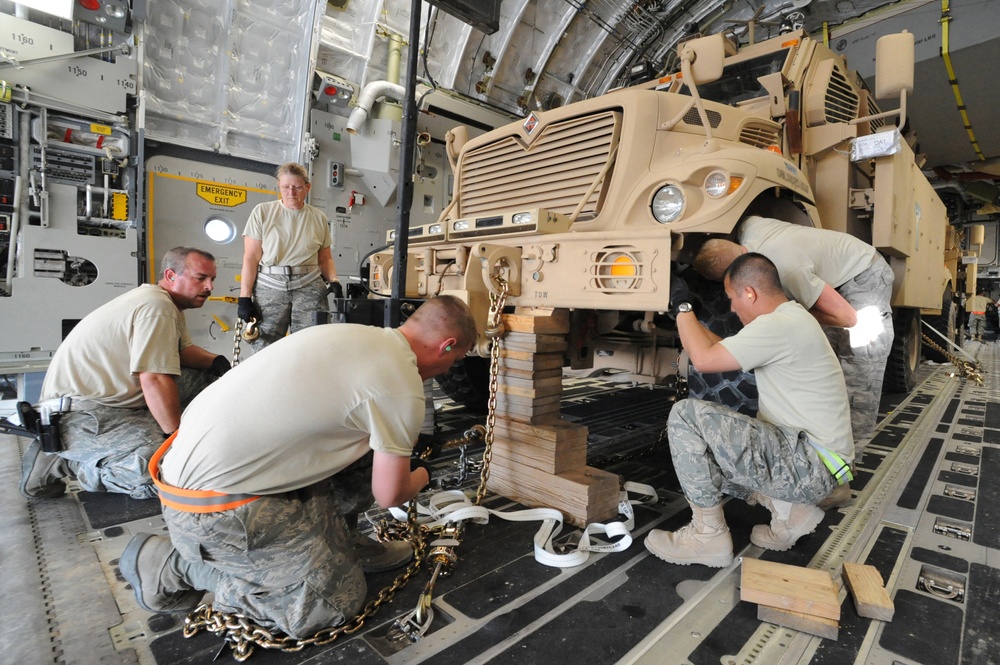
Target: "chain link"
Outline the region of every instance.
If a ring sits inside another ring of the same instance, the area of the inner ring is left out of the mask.
[[[211,604],[203,604],[185,618],[183,630],[184,638],[192,637],[202,630],[206,630],[223,639],[232,649],[234,659],[242,663],[254,653],[255,647],[290,652],[296,652],[308,646],[319,646],[330,644],[342,635],[352,634],[361,629],[367,619],[373,615],[385,604],[391,601],[398,590],[406,586],[419,571],[424,561],[427,538],[433,531],[417,523],[416,501],[412,500],[408,508],[408,519],[405,524],[397,522],[398,527],[387,528],[383,519],[382,529],[376,524],[376,534],[380,542],[388,540],[409,541],[414,550],[414,559],[400,575],[378,593],[377,597],[367,603],[362,612],[348,622],[339,626],[322,629],[309,638],[297,639],[263,628],[248,617],[240,613],[225,613],[214,610]]]
[[[235,367],[240,363],[241,347],[241,343],[244,324],[243,319],[237,317],[235,328],[234,343],[231,367]]]
[[[923,342],[946,357],[959,371],[963,377],[976,383],[977,386],[984,386],[984,379],[979,362],[972,362],[962,359],[948,351],[938,344],[928,335],[925,332],[922,336]]]
[[[490,354],[489,391],[485,441],[479,485],[474,504],[480,506],[485,496],[490,472],[496,415],[499,363],[501,340],[504,333],[502,321],[502,315],[509,289],[508,281],[497,275],[489,277],[496,283],[497,289],[490,289],[490,309],[488,317],[486,334],[492,341]]]

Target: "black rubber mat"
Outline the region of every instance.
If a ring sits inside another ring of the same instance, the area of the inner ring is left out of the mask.
[[[894,598],[895,611],[893,621],[885,624],[879,643],[885,649],[917,663],[928,665],[957,665],[959,661],[959,648],[962,638],[962,609],[956,604],[904,589],[897,592]]]
[[[973,542],[979,545],[996,549],[1000,547],[1000,530],[997,526],[1000,522],[1000,483],[996,482],[1000,475],[1000,450],[992,448],[983,448],[980,473],[983,478],[990,478],[991,482],[982,484],[979,488],[976,505],[975,525],[973,536]]]
[[[984,426],[995,429],[1000,429],[1000,404],[991,402],[986,404],[986,412]]]
[[[1000,570],[973,562],[971,567],[967,597],[966,619],[961,662],[965,665],[994,664],[1000,661],[1000,615],[997,611],[997,607],[1000,602]]]
[[[945,454],[945,461],[956,462],[968,465],[978,466],[980,460],[979,456],[964,454],[952,451]],[[958,437],[952,437],[956,439]]]
[[[978,483],[978,477],[949,470],[942,470],[938,475],[938,480],[942,482],[958,485],[965,487],[977,487]]]
[[[949,404],[941,418],[940,423],[952,423],[954,420],[961,401],[960,399],[956,397],[949,402]]]
[[[938,551],[917,547],[911,551],[910,556],[913,560],[960,573],[967,573],[969,569],[969,563],[967,560]]]
[[[927,446],[902,493],[897,501],[897,505],[902,508],[911,509],[916,509],[929,479],[937,463],[938,458],[945,440],[938,438],[933,438],[928,442]]]
[[[930,496],[926,510],[928,513],[939,515],[953,519],[970,522],[974,520],[975,504],[969,501],[956,498],[937,495]]]
[[[92,528],[97,529],[150,517],[160,514],[161,508],[159,499],[133,499],[126,495],[122,494],[102,492],[81,492],[79,496],[88,520]]]

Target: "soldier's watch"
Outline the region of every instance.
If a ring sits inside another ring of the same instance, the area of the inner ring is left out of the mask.
[[[691,312],[693,309],[691,302],[682,302],[677,305],[676,309],[678,313]]]

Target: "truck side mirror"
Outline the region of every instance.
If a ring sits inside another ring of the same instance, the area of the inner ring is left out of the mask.
[[[876,98],[881,99],[898,98],[903,91],[908,95],[912,93],[914,85],[914,48],[915,42],[913,33],[904,31],[897,34],[886,35],[878,39],[876,46]]]
[[[852,125],[893,116],[899,116],[898,127],[904,126],[906,121],[907,98],[912,92],[914,85],[914,35],[905,31],[881,37],[876,44],[876,91],[875,95],[877,99],[899,99],[899,109],[862,117],[849,121]],[[893,128],[892,126],[883,127],[883,131]]]
[[[691,40],[682,44],[679,48],[679,53],[682,63],[686,60],[690,65],[689,72],[684,70],[684,75],[689,77],[688,84],[699,85],[714,82],[722,76],[725,53],[725,42],[722,33],[712,35]]]

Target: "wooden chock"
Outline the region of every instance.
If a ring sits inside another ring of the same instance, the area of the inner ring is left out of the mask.
[[[549,507],[561,511],[568,523],[578,526],[614,518],[618,513],[619,482],[617,475],[586,466],[587,427],[563,420],[560,416],[562,388],[562,367],[569,329],[569,311],[538,308],[518,308],[514,314],[503,315],[504,326],[507,331],[500,353],[496,416],[488,489],[530,507]]]

